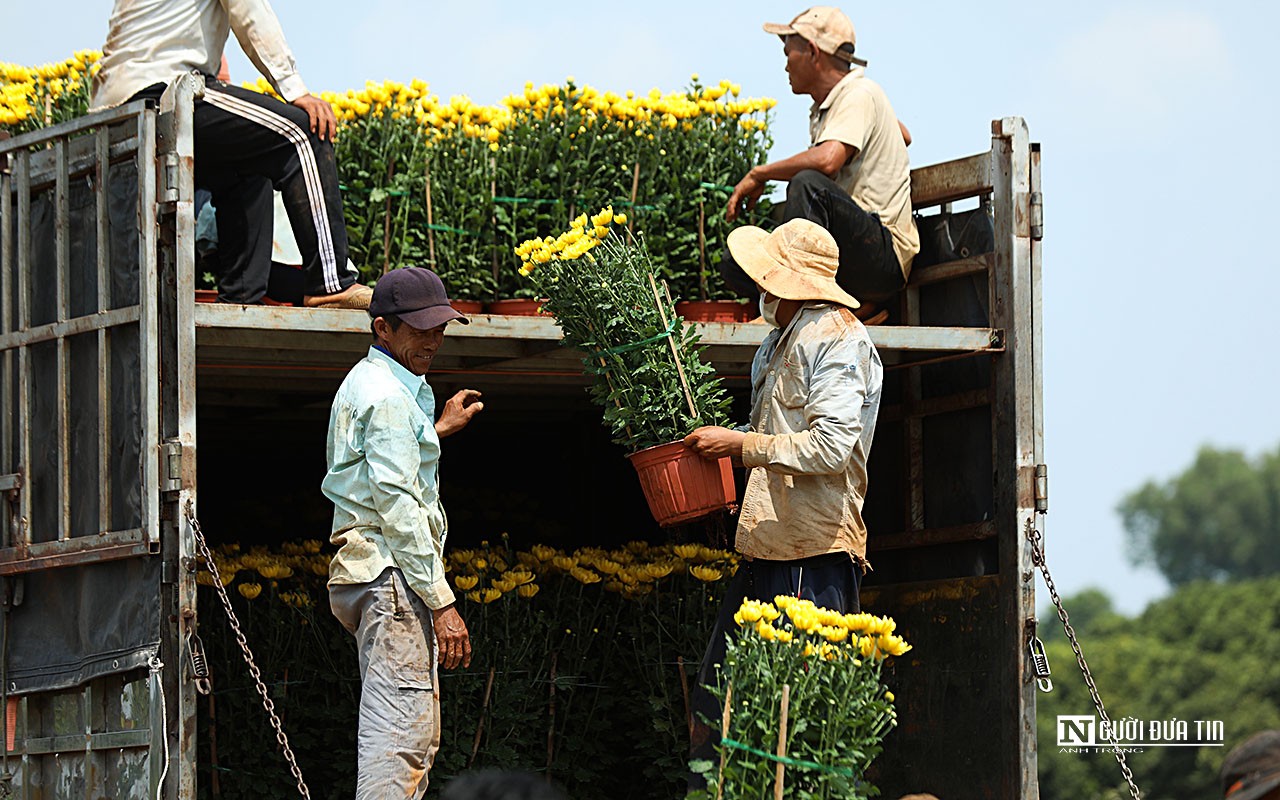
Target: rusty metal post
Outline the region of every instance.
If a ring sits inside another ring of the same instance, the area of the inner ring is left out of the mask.
[[[993,360],[993,379],[996,401],[992,406],[996,473],[995,520],[999,545],[1000,603],[1003,634],[998,650],[1002,657],[995,672],[998,681],[1001,752],[1009,755],[1000,766],[1000,796],[1037,800],[1038,788],[1036,765],[1035,689],[1020,622],[1035,614],[1031,551],[1023,533],[1024,524],[1035,515],[1035,358],[1030,221],[1029,216],[1031,168],[1027,125],[1021,118],[1011,117],[992,122],[991,172],[995,218],[995,263],[990,282],[992,327],[1005,330],[1006,353]]]

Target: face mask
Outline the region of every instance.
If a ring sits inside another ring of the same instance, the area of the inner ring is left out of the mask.
[[[759,300],[759,307],[762,319],[768,324],[776,328],[781,326],[776,316],[780,302],[780,298],[775,297],[771,302],[765,302],[765,294],[761,294]]]

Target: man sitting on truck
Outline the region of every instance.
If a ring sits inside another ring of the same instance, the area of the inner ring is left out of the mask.
[[[331,541],[340,548],[330,564],[329,592],[332,613],[356,639],[362,685],[359,710],[357,800],[423,797],[440,737],[438,664],[451,669],[471,663],[471,643],[446,576],[443,551],[448,526],[437,488],[440,439],[462,430],[483,408],[478,390],[464,389],[447,401],[437,421],[432,388],[423,381],[451,321],[469,322],[451,306],[440,277],[425,268],[393,269],[377,282],[369,310],[374,341],[366,357],[351,369],[332,403],[327,446],[328,470],[321,487],[335,507]]]
[[[116,0],[93,92],[94,111],[142,98],[158,100],[169,83],[186,72],[200,75],[205,89],[194,110],[195,185],[211,190],[217,219],[220,260],[219,299],[225,302],[260,303],[266,292],[271,263],[273,186],[281,192],[304,263],[307,282],[304,306],[368,308],[371,291],[358,280],[347,259],[348,247],[332,140],[337,123],[330,104],[308,92],[268,0]],[[229,31],[234,31],[244,51],[285,101],[231,85],[216,78]]]
[[[744,560],[729,586],[700,669],[693,710],[706,719],[720,718],[714,697],[707,691],[726,652],[726,634],[737,629],[733,616],[745,598],[772,601],[777,595],[798,596],[843,613],[859,612],[859,584],[865,565],[867,532],[861,516],[867,485],[867,462],[878,414],[883,373],[879,356],[862,323],[853,314],[860,303],[836,284],[839,250],[831,233],[812,221],[797,218],[769,233],[751,225],[733,230],[726,241],[733,257],[761,292],[762,319],[773,327],[758,349],[752,364],[751,424],[737,429],[711,426],[698,428],[686,437],[685,444],[707,459],[729,458],[750,470],[734,543]],[[700,721],[695,733],[695,758],[711,758],[715,732]]]
[[[787,24],[766,23],[763,30],[782,37],[791,92],[810,95],[814,102],[810,111],[811,146],[798,154],[751,169],[734,188],[726,207],[726,218],[733,222],[743,210],[753,211],[768,181],[789,181],[783,220],[805,218],[825,227],[834,237],[840,249],[839,286],[864,301],[884,302],[905,285],[913,257],[919,250],[919,238],[912,215],[906,128],[900,124],[882,88],[865,76],[866,61],[854,55],[855,32],[850,19],[837,8],[818,6],[804,11]],[[754,297],[756,289],[729,252],[720,266],[727,283],[743,296]],[[868,319],[877,312],[873,304],[868,302],[858,316]]]

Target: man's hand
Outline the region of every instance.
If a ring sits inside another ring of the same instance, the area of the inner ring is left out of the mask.
[[[439,437],[443,438],[459,431],[466,427],[474,416],[484,409],[484,404],[480,402],[481,392],[471,389],[465,389],[460,391],[448,400],[445,404],[439,419],[435,424],[435,429]]]
[[[322,141],[332,141],[336,131],[337,122],[331,106],[324,100],[308,93],[292,101],[293,105],[306,111],[309,117],[311,132],[316,134]]]
[[[432,611],[435,634],[438,648],[440,665],[447,669],[454,669],[460,666],[469,668],[472,652],[468,632],[465,624],[454,604],[444,608]]]
[[[730,222],[735,221],[744,202],[748,212],[754,210],[765,187],[765,182],[755,176],[755,169],[747,173],[735,187],[728,201],[725,213],[726,220]]]
[[[715,426],[705,426],[697,429],[684,438],[683,443],[706,460],[714,460],[729,457],[737,464],[741,463],[745,433],[727,428]]]

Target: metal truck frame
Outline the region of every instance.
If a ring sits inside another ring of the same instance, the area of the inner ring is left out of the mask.
[[[178,79],[156,109],[140,101],[0,142],[0,684],[6,743],[1,777],[19,798],[196,798],[196,704],[190,650],[195,621],[197,552],[185,512],[196,504],[196,405],[215,393],[263,382],[264,367],[289,365],[288,375],[269,378],[278,391],[331,387],[368,346],[368,320],[364,312],[194,304],[193,80]],[[917,647],[890,676],[899,694],[900,722],[876,768],[887,797],[897,789],[988,798],[1037,798],[1034,687],[1027,648],[1035,630],[1033,567],[1026,532],[1047,505],[1042,450],[1039,152],[1020,117],[995,120],[989,152],[912,170],[913,203],[917,212],[979,197],[994,219],[995,251],[914,269],[902,299],[902,325],[869,329],[892,377],[875,450],[887,454],[873,469],[871,493],[892,497],[871,536],[870,558],[888,578],[868,580],[863,607],[894,615]],[[449,336],[432,371],[433,383],[468,375],[542,391],[576,391],[583,383],[577,355],[559,346],[560,331],[550,318],[479,316]],[[725,373],[743,374],[765,330],[759,325],[711,323],[700,326],[708,357]],[[950,302],[936,288],[962,284],[980,291],[981,325],[951,323]],[[958,511],[949,477],[963,472],[991,482],[978,512]],[[930,438],[940,430],[966,430],[991,447],[955,448]],[[954,364],[977,365],[971,381],[947,387]]]

